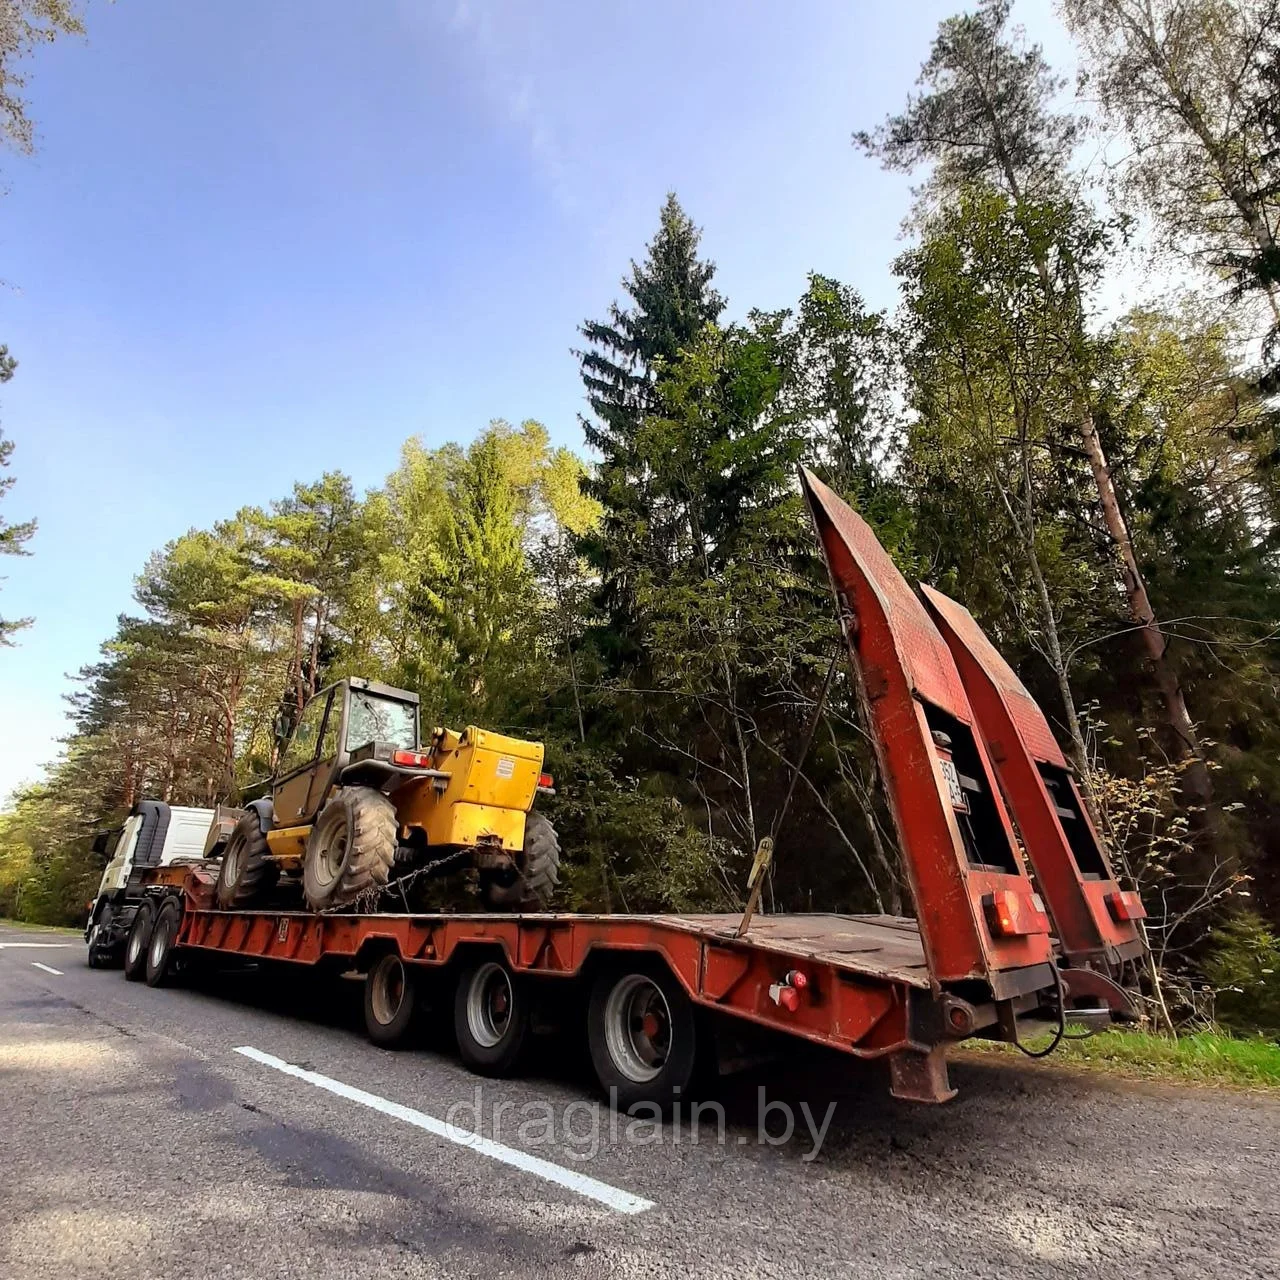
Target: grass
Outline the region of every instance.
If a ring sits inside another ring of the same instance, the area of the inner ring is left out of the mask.
[[[25,931],[43,932],[70,935],[83,936],[83,929],[74,927],[54,926],[36,924],[0,917],[0,924]]]
[[[1065,1041],[1047,1061],[1132,1078],[1274,1090],[1280,1090],[1280,1043],[1259,1037],[1246,1039],[1208,1031],[1182,1035],[1176,1041],[1150,1032],[1127,1030],[1108,1030],[1087,1039]],[[970,1041],[965,1046],[983,1052],[1017,1053],[1015,1047],[994,1042]],[[1051,1037],[1046,1035],[1029,1039],[1025,1046],[1031,1049],[1045,1048]]]

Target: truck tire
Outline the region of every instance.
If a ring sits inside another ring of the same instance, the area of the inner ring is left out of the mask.
[[[589,1001],[587,1031],[590,1054],[602,1089],[618,1109],[624,1111],[641,1102],[654,1103],[665,1110],[696,1082],[700,1056],[697,1012],[681,985],[662,962],[639,960],[603,971],[594,982]]]
[[[174,954],[181,920],[181,906],[177,898],[169,897],[160,907],[155,920],[146,954],[145,980],[149,987],[158,987],[165,985],[172,975]]]
[[[143,902],[138,908],[131,926],[126,943],[124,957],[124,975],[127,980],[135,982],[145,979],[148,953],[155,916],[154,903],[148,900]]]
[[[415,1025],[421,1002],[420,987],[414,968],[405,964],[397,953],[389,952],[380,957],[366,976],[364,986],[364,1014],[367,1033],[372,1042],[386,1048],[400,1047],[405,1043]]]
[[[454,1021],[459,1053],[464,1065],[474,1072],[491,1077],[503,1077],[515,1073],[526,1047],[531,1022],[528,992],[504,964],[496,960],[487,959],[467,966],[461,973],[455,995]]]
[[[114,959],[114,948],[111,942],[112,927],[115,913],[112,903],[107,903],[99,913],[89,931],[88,941],[87,962],[88,967],[95,969],[112,967]]]
[[[251,808],[239,819],[229,838],[221,861],[215,893],[218,906],[224,909],[244,908],[253,904],[275,885],[279,874],[278,864],[271,858],[258,813]]]
[[[352,786],[341,789],[324,807],[308,838],[303,865],[303,889],[308,906],[315,910],[349,905],[367,891],[379,889],[388,882],[398,842],[398,824],[393,804],[385,795],[369,787]]]
[[[558,882],[561,851],[557,833],[551,822],[541,814],[532,812],[526,817],[525,844],[518,858],[514,876],[508,875],[504,880],[501,873],[483,873],[480,881],[481,897],[487,909],[498,911],[543,911],[548,909]]]

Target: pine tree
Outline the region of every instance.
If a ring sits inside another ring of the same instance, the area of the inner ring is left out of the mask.
[[[700,233],[673,194],[669,194],[661,212],[659,229],[641,263],[634,262],[622,285],[632,305],[611,304],[606,321],[588,321],[580,328],[588,347],[576,353],[593,418],[583,420],[584,435],[601,458],[583,487],[603,508],[602,524],[583,539],[582,552],[602,580],[597,602],[611,625],[602,631],[615,660],[626,655],[626,638],[633,634],[635,584],[627,577],[625,549],[628,537],[644,522],[652,497],[652,468],[638,442],[646,417],[660,410],[657,387],[662,371],[696,343],[705,327],[716,322],[726,302],[712,287],[715,265],[698,257]]]

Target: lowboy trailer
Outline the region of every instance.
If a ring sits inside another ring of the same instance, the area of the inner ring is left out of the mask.
[[[375,1043],[402,1044],[416,1024],[449,1003],[462,1061],[482,1075],[514,1074],[544,1004],[585,1014],[588,1043],[601,1087],[623,1108],[645,1100],[664,1105],[692,1089],[720,1045],[764,1030],[888,1064],[891,1093],[903,1099],[939,1103],[951,1097],[946,1060],[947,1047],[975,1034],[1015,1042],[1027,1021],[1063,1026],[1069,1016],[1096,1023],[1136,1016],[1134,996],[1123,984],[1142,951],[1140,900],[1117,882],[1074,780],[1039,708],[962,607],[927,588],[924,600],[907,584],[864,521],[807,470],[800,479],[824,552],[865,725],[869,727],[917,916],[780,914],[742,915],[420,914],[348,911],[220,910],[215,895],[218,864],[156,869],[126,947],[126,976],[160,986],[185,964],[201,959],[275,962],[363,973],[366,1028]]]

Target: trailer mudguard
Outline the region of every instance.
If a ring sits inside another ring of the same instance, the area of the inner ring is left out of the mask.
[[[1028,874],[956,664],[946,644],[922,604],[863,519],[807,469],[801,469],[801,485],[824,552],[864,718],[873,743],[915,903],[923,947],[935,984],[976,979],[986,982],[997,1000],[1054,985],[1053,954],[1048,918]]]
[[[932,587],[920,585],[925,604],[955,659],[1007,804],[1026,843],[1026,851],[1054,922],[1063,954],[1072,964],[1102,963],[1113,969],[1142,950],[1135,920],[1143,911],[1136,894],[1122,892],[1074,777],[1040,707],[965,607]]]

